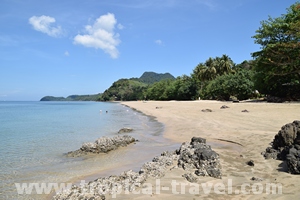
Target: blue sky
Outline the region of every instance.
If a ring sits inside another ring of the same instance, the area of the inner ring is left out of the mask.
[[[0,67],[1,71],[0,88],[0,100],[38,100],[46,95],[59,96],[66,96],[74,94],[94,94],[103,92],[115,81],[122,78],[140,77],[144,71],[153,71],[159,73],[169,72],[176,77],[185,74],[189,76],[197,64],[209,58],[228,54],[236,64],[251,59],[251,53],[257,50],[261,47],[255,44],[252,37],[260,25],[260,21],[268,19],[268,16],[277,17],[286,13],[286,9],[297,1],[294,0],[151,0],[8,0],[0,0]]]

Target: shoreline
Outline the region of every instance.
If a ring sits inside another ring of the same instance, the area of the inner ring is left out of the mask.
[[[146,115],[155,117],[155,119],[165,125],[164,137],[170,139],[175,142],[184,142],[195,136],[206,138],[208,143],[220,156],[222,166],[224,175],[223,181],[230,179],[234,182],[233,187],[239,188],[241,183],[254,184],[250,177],[258,177],[263,179],[262,183],[278,183],[282,184],[283,194],[271,195],[265,193],[260,195],[251,194],[245,195],[221,196],[213,193],[207,196],[213,199],[224,198],[235,199],[235,198],[252,199],[298,199],[300,192],[296,189],[300,187],[297,175],[292,175],[285,172],[282,165],[282,161],[276,160],[265,160],[261,154],[269,145],[283,125],[287,124],[299,119],[300,107],[298,102],[277,103],[257,102],[242,102],[238,103],[201,100],[199,101],[141,101],[121,102],[121,104],[128,106],[141,112]],[[167,185],[171,178],[184,183],[186,182],[175,173],[170,173],[168,176],[161,179]],[[158,199],[170,200],[176,197],[168,191],[155,196]],[[152,198],[146,196],[136,195],[124,195],[129,199]],[[255,166],[251,167],[245,163],[250,160],[255,161]],[[211,109],[213,112],[202,112],[203,109]],[[219,108],[223,105],[227,105],[230,108],[224,109]],[[249,112],[241,112],[245,110]]]
[[[145,117],[148,118],[149,123],[158,123],[162,126],[162,130],[160,131],[158,135],[153,135],[148,131],[153,131],[156,129],[150,130],[153,128],[147,129],[142,133],[138,133],[137,135],[129,133],[128,135],[137,136],[139,141],[129,145],[125,147],[119,147],[118,149],[105,153],[83,156],[83,159],[90,159],[97,160],[98,163],[104,155],[105,160],[109,157],[118,158],[119,154],[123,155],[122,158],[118,159],[122,162],[116,161],[116,164],[109,164],[105,169],[100,169],[94,173],[90,173],[69,179],[67,182],[72,184],[79,185],[82,180],[86,182],[93,181],[101,177],[107,177],[121,174],[123,172],[128,170],[132,170],[138,172],[143,164],[151,160],[165,150],[175,150],[180,144],[163,137],[165,126],[156,120],[154,116],[147,115],[140,111],[122,104],[121,102],[113,102],[121,105],[126,107],[134,112],[136,112]],[[55,196],[55,192],[48,194],[46,199],[50,200]],[[129,158],[129,156],[134,158],[130,162],[124,161],[124,156]],[[143,151],[142,158],[139,157],[140,151]],[[119,135],[127,135],[127,133],[122,133]],[[150,124],[145,124],[146,127]],[[147,145],[144,145],[146,141]]]
[[[240,191],[241,185],[246,184],[250,185],[274,183],[282,185],[282,194],[277,194],[271,195],[266,192],[258,195],[250,192],[249,194],[233,193],[226,193],[222,195],[214,193],[203,194],[203,191],[198,194],[175,194],[169,190],[160,190],[159,193],[146,194],[136,194],[132,193],[119,195],[116,199],[158,199],[171,200],[175,199],[205,197],[211,199],[298,199],[300,192],[296,189],[300,187],[297,175],[292,175],[285,172],[281,161],[277,160],[265,160],[261,154],[268,146],[282,126],[293,121],[298,119],[298,114],[300,110],[299,104],[287,103],[283,104],[255,102],[246,102],[240,103],[209,101],[149,101],[120,102],[121,104],[129,107],[135,111],[140,112],[149,117],[153,117],[165,127],[162,137],[177,143],[189,141],[193,136],[206,138],[209,145],[219,154],[221,163],[223,176],[221,180],[217,180],[211,177],[201,177],[199,183],[225,183],[231,180],[234,191]],[[182,171],[177,169],[173,170],[170,169],[165,176],[159,179],[159,183],[168,188],[172,186],[171,182],[176,181],[180,184],[189,185],[186,179],[182,177]],[[154,186],[157,181],[157,179],[151,178],[145,182]],[[249,160],[253,160],[255,164],[253,167],[246,164]],[[208,108],[213,112],[202,112]],[[230,108],[221,109],[224,104]],[[111,170],[103,170],[110,175]],[[107,199],[115,198],[109,195]]]

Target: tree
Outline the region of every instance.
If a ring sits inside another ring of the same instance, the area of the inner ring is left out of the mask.
[[[222,75],[224,74],[231,73],[232,71],[232,67],[233,69],[234,64],[232,60],[228,55],[224,54],[223,53],[222,57],[216,57],[215,62],[216,62],[215,67],[216,65],[217,73],[218,75]]]
[[[229,100],[230,96],[234,96],[238,98],[240,100],[244,100],[249,98],[253,95],[254,87],[254,83],[252,82],[252,78],[253,72],[249,70],[240,69],[237,73],[233,74],[225,74],[221,76],[219,76],[215,79],[209,82],[209,83],[205,90],[205,97],[208,99],[225,100]]]
[[[255,72],[257,72],[255,78],[256,86],[259,91],[263,93],[285,98],[294,99],[300,98],[300,54],[300,32],[299,34],[300,26],[300,3],[296,2],[287,9],[287,14],[274,18],[269,17],[269,19],[261,22],[261,27],[256,32],[257,34],[253,36],[256,43],[261,45],[261,50],[257,52],[252,53],[252,55],[256,60]]]

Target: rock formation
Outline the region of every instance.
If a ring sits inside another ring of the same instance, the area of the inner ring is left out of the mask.
[[[210,146],[206,144],[206,140],[202,138],[198,137],[193,137],[190,143],[189,144],[183,143],[180,148],[177,152],[178,155],[179,153],[178,167],[180,167],[188,171],[192,171],[198,176],[210,176],[216,178],[222,178],[221,167],[219,160],[219,156],[216,152],[212,150]]]
[[[91,142],[84,143],[81,148],[75,151],[68,152],[67,155],[71,157],[76,157],[84,155],[91,153],[97,154],[102,153],[106,153],[112,150],[116,149],[121,146],[123,147],[127,145],[136,141],[133,137],[126,135],[122,135],[124,136],[116,136],[112,138],[104,137],[102,137],[98,139],[93,143]]]
[[[293,123],[289,123],[283,126],[282,127],[280,131],[276,134],[272,143],[271,144],[272,146],[267,148],[265,152],[262,152],[262,153],[266,159],[271,159],[269,158],[276,159],[286,161],[288,168],[288,172],[294,174],[300,174],[300,121],[294,121]]]
[[[73,185],[71,189],[58,194],[52,198],[55,200],[70,199],[105,199],[106,194],[114,195],[118,194],[122,191],[126,192],[130,192],[143,187],[143,185],[148,178],[158,178],[163,177],[168,170],[176,167],[176,165],[186,171],[182,176],[186,178],[189,181],[194,183],[198,181],[198,176],[203,176],[207,175],[218,178],[221,178],[221,168],[218,154],[212,150],[210,146],[206,144],[206,140],[199,137],[193,137],[189,144],[183,143],[179,149],[173,152],[164,152],[159,156],[154,157],[151,161],[144,164],[138,172],[133,172],[132,170],[126,171],[117,176],[103,177],[80,186]]]

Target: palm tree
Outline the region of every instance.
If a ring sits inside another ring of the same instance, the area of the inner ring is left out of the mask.
[[[203,74],[206,69],[206,67],[203,63],[199,63],[195,68],[193,71],[193,75],[195,79],[200,81],[204,81],[203,78]]]
[[[210,57],[208,60],[206,60],[205,64],[207,67],[206,71],[204,73],[205,80],[210,80],[214,79],[217,75],[216,63],[215,59],[214,59]]]
[[[223,54],[221,58],[219,58],[218,67],[218,74],[221,75],[225,74],[230,73],[232,72],[232,68],[234,65],[233,61],[232,60],[228,55],[224,54]]]

